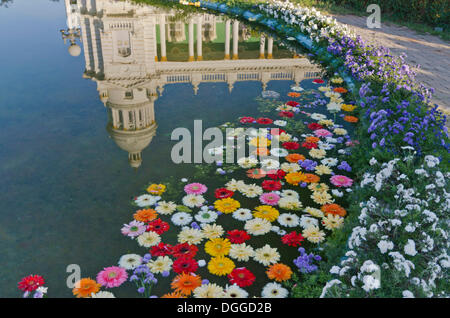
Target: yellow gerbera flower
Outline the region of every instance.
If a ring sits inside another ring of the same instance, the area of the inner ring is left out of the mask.
[[[228,254],[230,250],[231,246],[231,242],[227,239],[220,238],[216,238],[209,241],[205,244],[205,251],[212,256],[216,257],[219,256],[224,256]]]
[[[237,200],[230,198],[226,198],[224,199],[220,199],[215,201],[214,204],[215,208],[219,211],[223,213],[228,214],[233,212],[239,208],[240,208],[240,204]]]
[[[302,172],[293,172],[292,173],[288,173],[285,177],[285,179],[288,183],[293,185],[297,185],[301,182],[303,182]]]
[[[160,195],[166,191],[166,186],[162,184],[152,184],[147,188],[147,192],[153,195],[157,195],[158,196]]]
[[[269,205],[263,205],[256,207],[254,212],[253,215],[254,217],[259,218],[265,219],[271,222],[275,221],[278,217],[279,215],[279,211],[271,206]]]
[[[229,258],[223,256],[220,256],[216,257],[212,257],[208,264],[208,269],[210,273],[215,275],[222,276],[230,274],[235,267],[235,265],[233,261]]]
[[[354,110],[356,107],[355,105],[349,104],[343,104],[341,108],[344,111],[350,112]]]

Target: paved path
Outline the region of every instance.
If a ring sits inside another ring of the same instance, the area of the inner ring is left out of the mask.
[[[380,29],[369,29],[366,25],[366,17],[362,17],[350,15],[335,15],[337,20],[354,28],[356,33],[361,35],[365,41],[367,41],[388,47],[394,54],[399,55],[404,52],[407,55],[406,60],[410,66],[421,65],[420,69],[414,68],[417,73],[417,79],[428,87],[433,87],[435,90],[433,102],[439,105],[448,112],[450,112],[450,44],[436,36],[424,34],[420,34],[406,27],[383,21]]]

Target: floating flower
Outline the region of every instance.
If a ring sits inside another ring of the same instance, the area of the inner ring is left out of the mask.
[[[231,246],[231,242],[227,239],[219,238],[215,238],[205,243],[205,252],[215,257],[220,256],[224,256],[228,254]]]
[[[281,263],[270,265],[266,273],[269,279],[273,279],[279,282],[285,281],[290,279],[293,273],[290,267],[286,265]]]
[[[227,232],[227,237],[231,243],[236,244],[241,244],[250,239],[251,238],[250,235],[248,235],[246,231],[240,230],[235,229]]]
[[[251,246],[244,243],[240,243],[242,244],[232,244],[230,249],[229,254],[230,257],[239,261],[243,261],[248,262],[249,258],[254,256],[254,251],[252,247]]]
[[[173,293],[168,293],[164,294],[161,298],[188,298],[185,295],[179,292],[171,292]]]
[[[356,107],[355,105],[349,104],[343,104],[341,108],[344,111],[350,112],[354,110]]]
[[[290,98],[291,97],[297,98],[301,96],[301,94],[296,92],[290,92],[287,94]]]
[[[345,88],[341,87],[337,87],[333,89],[333,91],[341,94],[346,93],[349,91]]]
[[[251,168],[257,165],[258,164],[258,160],[256,158],[252,157],[242,157],[237,160],[237,164],[242,168],[247,169]],[[256,139],[258,138],[253,138]]]
[[[255,118],[251,117],[242,117],[240,120],[241,123],[253,123],[255,120]]]
[[[342,175],[335,175],[330,178],[330,182],[334,185],[338,187],[348,187],[352,186],[353,182],[353,180],[352,179]]]
[[[171,218],[172,223],[173,223],[177,226],[183,226],[189,224],[192,220],[192,216],[189,214],[185,212],[178,212],[174,214],[173,214]]]
[[[163,256],[171,254],[171,250],[172,246],[161,242],[161,243],[158,244],[153,246],[152,247],[150,250],[151,255],[154,256]]]
[[[345,217],[347,213],[345,209],[339,205],[334,203],[332,204],[326,204],[321,207],[321,211],[326,215],[330,214],[337,215],[343,217]]]
[[[276,157],[284,157],[288,155],[289,153],[285,149],[279,148],[273,148],[270,150],[270,154],[271,154]]]
[[[145,194],[135,198],[134,202],[140,207],[152,206],[153,205],[161,199],[161,197],[160,196],[156,196]]]
[[[240,287],[244,287],[251,286],[254,282],[256,278],[254,274],[251,271],[244,267],[240,267],[242,268],[235,268],[229,275],[228,273],[228,278],[231,284],[235,284]]]
[[[96,282],[96,281],[89,278],[83,278],[75,283],[75,286],[72,291],[73,295],[74,295],[78,298],[87,298],[96,293],[100,290],[101,285]]]
[[[302,175],[302,181],[308,183],[318,183],[320,181],[320,177],[316,175],[308,173],[306,173]]]
[[[161,240],[161,239],[158,233],[151,231],[147,232],[145,232],[138,236],[137,239],[139,245],[145,247],[151,247],[159,244]]]
[[[280,190],[282,186],[280,182],[279,181],[271,180],[264,180],[262,183],[262,188],[267,191],[276,191]]]
[[[148,222],[153,220],[157,218],[157,212],[153,209],[143,209],[136,211],[133,215],[134,219],[141,222]]]
[[[168,223],[161,220],[161,219],[157,219],[150,222],[149,223],[146,230],[155,232],[160,235],[169,230],[170,227]]]
[[[201,277],[195,274],[181,273],[174,278],[171,284],[172,289],[175,289],[175,291],[187,296],[191,295],[194,290],[198,287],[201,286]]]
[[[320,205],[328,204],[334,202],[334,200],[331,195],[327,192],[323,191],[316,191],[312,193],[311,198],[312,198],[314,202]]]
[[[187,194],[189,195],[184,196],[182,200],[183,204],[188,207],[193,208],[197,207],[201,207],[205,201],[204,197],[201,195]]]
[[[304,239],[302,235],[299,232],[298,234],[294,231],[288,234],[284,235],[281,239],[283,243],[289,246],[293,246],[295,247],[301,245],[301,243]]]
[[[344,116],[343,119],[348,122],[353,123],[355,123],[359,121],[359,119],[357,117],[353,116]]]
[[[128,276],[128,275],[125,269],[121,267],[115,266],[110,266],[112,267],[107,267],[105,268],[97,274],[97,278],[96,279],[99,284],[108,288],[110,288],[117,287],[121,285],[127,280]]]
[[[223,227],[219,225],[215,224],[202,224],[202,232],[204,237],[208,239],[213,239],[222,236],[224,232]]]
[[[273,123],[273,120],[269,118],[259,117],[261,118],[256,119],[256,121],[259,125],[260,124],[268,125]]]
[[[178,242],[181,243],[187,243],[195,245],[199,244],[203,239],[204,238],[204,234],[200,230],[191,228],[184,228],[178,235]]]
[[[164,201],[160,201],[156,207],[155,208],[156,212],[157,212],[163,215],[169,215],[173,213],[176,209],[177,205],[174,202],[170,201],[168,202]]]
[[[288,173],[285,177],[285,179],[289,184],[298,186],[301,181],[302,183],[304,179],[303,177],[303,173],[299,172],[290,172],[292,173]]]
[[[246,172],[246,173],[248,177],[254,179],[258,179],[262,178],[266,176],[266,172],[264,170],[260,169],[251,169]]]
[[[332,133],[326,129],[316,129],[315,131],[314,129],[314,134],[319,137],[328,137],[332,136]]]
[[[294,115],[294,113],[289,111],[280,111],[278,114],[278,116],[283,117],[292,118]]]
[[[282,145],[283,148],[290,150],[295,150],[299,148],[300,147],[299,143],[295,142],[284,142]]]
[[[18,288],[23,291],[26,292],[30,292],[34,291],[45,284],[45,281],[43,277],[39,275],[30,275],[23,278],[22,279],[18,284]]]
[[[285,157],[285,159],[291,163],[296,163],[300,160],[305,160],[305,157],[303,155],[295,153],[291,154],[290,154]]]
[[[313,130],[322,129],[323,127],[323,126],[317,123],[311,123],[307,125],[308,129]]]
[[[191,273],[195,272],[198,268],[198,264],[196,260],[192,258],[186,256],[182,256],[177,259],[173,262],[173,271],[179,274],[182,273]]]
[[[233,212],[240,208],[240,204],[237,200],[230,198],[226,198],[224,199],[216,200],[214,203],[215,208],[219,211],[223,213],[228,214]]]
[[[217,219],[218,215],[216,212],[209,210],[202,210],[204,211],[199,211],[195,216],[195,218],[198,222],[203,223],[211,223],[215,221]]]
[[[140,235],[145,232],[146,228],[145,224],[142,222],[140,222],[135,220],[133,221],[132,221],[128,224],[124,224],[124,226],[121,230],[122,234],[131,237],[135,237]]]
[[[224,298],[247,298],[248,296],[248,292],[236,285],[230,285],[232,286],[227,286],[224,293]]]
[[[142,264],[142,258],[140,255],[134,254],[125,254],[120,257],[118,264],[121,267],[127,270],[131,270],[136,268],[140,265]]]
[[[331,214],[327,214],[327,216],[323,218],[322,219],[322,223],[326,229],[331,230],[337,229],[342,227],[344,223],[344,218],[338,215]]]
[[[283,288],[280,284],[276,283],[272,282],[274,283],[268,283],[263,287],[262,292],[262,297],[265,298],[285,298],[287,297],[289,293],[287,289]]]
[[[184,190],[187,194],[200,195],[206,192],[207,191],[207,187],[203,184],[199,183],[189,183],[191,184],[187,184],[184,188]]]
[[[271,192],[273,193],[263,193],[259,198],[261,203],[272,206],[277,204],[280,199],[280,197],[278,194]]]
[[[196,288],[193,293],[194,298],[223,298],[225,293],[224,292],[223,288],[213,283],[207,283],[209,284],[204,284],[199,287]]]
[[[295,227],[299,225],[299,218],[297,215],[288,213],[283,213],[279,215],[278,219],[277,219],[280,224],[281,225],[287,227]]]
[[[219,199],[228,198],[233,196],[234,192],[229,190],[225,188],[219,188],[215,190],[215,197]]]
[[[314,79],[312,82],[315,84],[323,84],[324,82],[324,80],[322,79]]]
[[[219,257],[212,257],[208,264],[208,269],[210,273],[215,275],[222,276],[230,274],[235,267],[235,266],[234,262],[230,259],[226,257],[222,256],[217,256]]]
[[[162,184],[152,184],[145,190],[152,195],[160,196],[162,194],[166,191],[166,186]]]
[[[269,232],[271,228],[271,224],[268,220],[260,218],[257,217],[246,222],[244,227],[247,232],[252,235],[263,235]]]
[[[252,219],[253,217],[251,210],[242,208],[235,211],[232,216],[236,219],[240,221],[246,221]]]
[[[253,258],[254,258],[254,260],[266,266],[273,264],[279,261],[280,257],[280,255],[277,250],[276,248],[273,248],[267,244],[262,247],[255,250]]]
[[[256,207],[253,213],[254,218],[259,218],[269,220],[267,221],[272,222],[277,219],[279,215],[279,211],[271,206],[267,205],[261,205],[257,207]]]
[[[156,260],[151,260],[147,263],[147,267],[149,268],[151,272],[155,274],[159,274],[164,272],[168,272],[172,269],[173,261],[167,256],[160,256],[155,259]]]
[[[191,258],[195,257],[196,253],[197,253],[198,249],[195,245],[193,245],[186,243],[181,243],[173,246],[171,250],[171,254],[176,258],[179,258],[183,256],[189,257]]]

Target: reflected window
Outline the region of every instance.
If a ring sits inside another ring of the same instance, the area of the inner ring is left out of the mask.
[[[131,48],[129,31],[125,30],[119,30],[114,32],[115,44],[116,50],[116,54],[121,57],[125,58],[130,56],[131,54]]]

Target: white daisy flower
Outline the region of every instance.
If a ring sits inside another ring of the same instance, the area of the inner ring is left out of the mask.
[[[142,258],[140,255],[136,254],[126,254],[121,256],[118,263],[120,267],[121,267],[127,270],[135,269],[137,267],[142,264]]]
[[[242,208],[239,209],[233,212],[232,217],[240,221],[246,221],[252,219],[253,217],[251,210]]]
[[[183,226],[189,224],[192,220],[192,216],[189,214],[185,212],[178,212],[174,214],[173,214],[171,218],[172,223],[173,223],[177,226]]]

